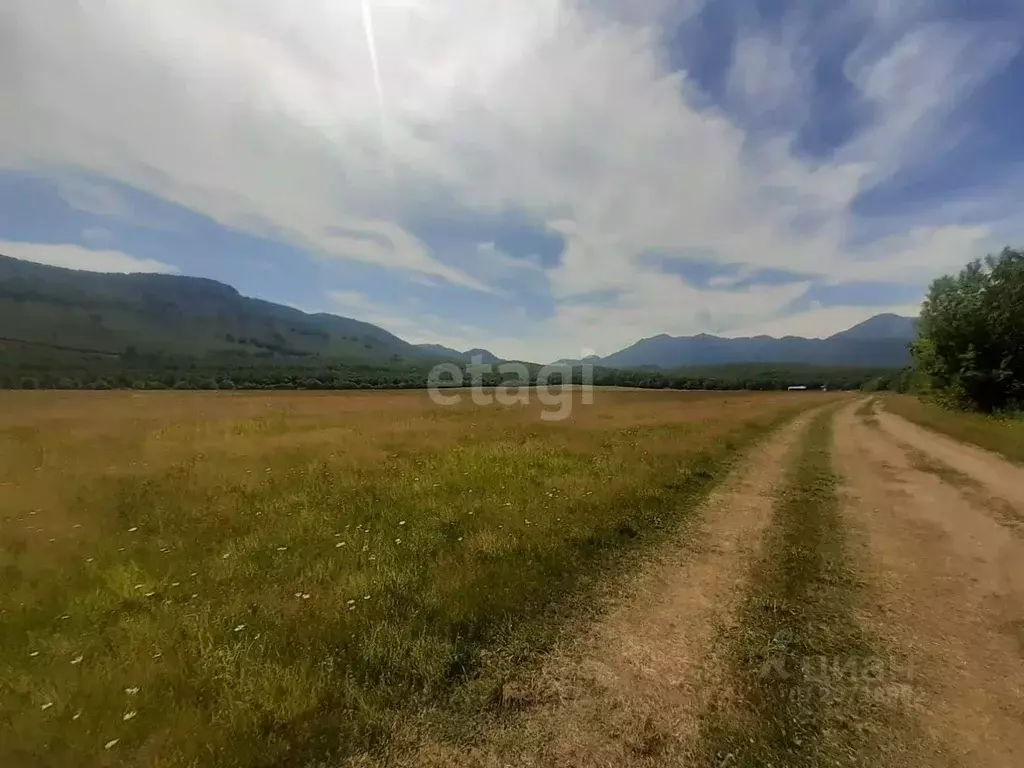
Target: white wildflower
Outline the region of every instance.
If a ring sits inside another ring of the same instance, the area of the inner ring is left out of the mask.
[[[42,705],[41,708],[42,711],[45,711],[52,707],[53,707],[53,702],[47,702]]]
[[[133,527],[128,529],[128,532],[134,532],[138,531],[138,527]]]
[[[72,659],[70,663],[73,665],[77,665],[81,663],[83,661],[84,657],[80,655]]]
[[[240,632],[244,630],[245,629],[245,625],[243,624],[239,624],[241,625],[237,625],[234,629],[234,632]]]
[[[113,739],[104,744],[104,749],[109,750],[115,746],[119,743],[119,739]]]
[[[29,653],[30,657],[35,657],[39,656],[40,652],[38,651],[34,651],[34,652]]]
[[[137,694],[141,688],[138,687],[132,687],[124,689],[126,695],[132,696]]]
[[[404,526],[406,525],[406,521],[404,520],[403,520],[399,522],[399,526]]]
[[[75,713],[72,717],[72,721],[77,721],[81,716],[81,711]]]
[[[136,711],[132,710],[127,712],[123,716],[123,721],[128,721],[136,717],[137,713]]]

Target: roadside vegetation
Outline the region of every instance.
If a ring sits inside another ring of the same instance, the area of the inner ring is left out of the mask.
[[[887,395],[884,400],[886,410],[924,427],[947,435],[957,440],[970,443],[1000,454],[1017,463],[1024,464],[1024,421],[1019,414],[1009,414],[995,415],[957,411],[935,402],[924,401],[915,397],[903,395]]]
[[[963,410],[989,413],[1013,411],[1024,405],[1024,251],[1006,248],[999,254],[971,262],[957,275],[947,275],[933,282],[923,305],[918,325],[919,337],[913,348],[917,384],[922,391],[948,406]]]
[[[890,716],[884,688],[891,668],[856,621],[860,582],[849,559],[846,529],[841,518],[830,456],[832,411],[817,416],[776,502],[776,517],[761,561],[755,568],[738,624],[723,636],[730,667],[730,689],[717,696],[717,705],[707,714],[701,745],[707,765],[752,766],[810,766],[848,764],[855,754],[862,764],[875,764],[876,738]]]
[[[305,765],[367,753],[381,757],[393,749],[394,726],[429,718],[431,731],[462,740],[499,701],[506,675],[551,645],[567,617],[590,609],[589,590],[632,549],[649,546],[674,531],[747,446],[796,412],[823,402],[821,393],[776,395],[695,393],[687,395],[603,391],[564,422],[541,422],[537,406],[437,408],[421,393],[0,393],[0,618],[0,764],[199,766]]]

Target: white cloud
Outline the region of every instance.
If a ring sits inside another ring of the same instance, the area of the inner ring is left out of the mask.
[[[113,239],[113,233],[108,229],[101,227],[87,227],[80,232],[81,236],[83,240],[96,244],[110,243]]]
[[[133,214],[131,207],[125,199],[113,189],[108,186],[84,181],[76,178],[65,177],[59,179],[57,183],[57,191],[61,198],[72,208],[99,216],[123,219],[131,219]]]
[[[845,70],[865,100],[864,128],[832,157],[816,161],[794,151],[794,138],[808,69],[821,52],[796,24],[774,35],[743,27],[730,72],[730,93],[745,107],[732,116],[709,104],[686,73],[672,72],[667,44],[673,24],[691,16],[700,3],[543,0],[519,4],[500,0],[371,0],[374,39],[369,46],[360,3],[317,0],[301,4],[264,0],[178,0],[172,3],[109,2],[71,5],[57,14],[38,0],[8,0],[0,9],[1,28],[16,31],[0,44],[0,168],[75,168],[117,179],[241,229],[281,237],[324,258],[351,259],[397,269],[421,283],[448,283],[503,296],[510,276],[555,298],[554,318],[511,322],[505,337],[473,339],[474,344],[508,347],[499,354],[544,360],[591,346],[605,354],[644,335],[738,328],[773,321],[807,284],[730,291],[725,281],[701,291],[642,262],[649,251],[701,250],[725,263],[812,273],[833,281],[875,279],[920,282],[988,247],[992,226],[907,221],[908,235],[857,246],[865,233],[850,209],[854,197],[943,145],[948,119],[977,86],[996,71],[1016,45],[992,26],[937,23],[914,26],[929,4],[850,3],[869,30]],[[561,264],[545,270],[492,249],[477,268],[430,249],[409,230],[410,217],[444,220],[454,210],[491,215],[511,212],[542,223],[567,241]],[[390,330],[434,328],[403,307],[381,314]],[[567,297],[611,290],[618,298],[598,306],[581,306]],[[778,118],[768,136],[749,129],[746,120],[769,113]]]
[[[47,244],[16,242],[0,242],[0,254],[41,264],[95,272],[124,273],[142,272],[175,274],[179,272],[177,267],[155,260],[137,258],[117,250],[94,250],[71,244]]]
[[[461,350],[465,350],[484,345],[479,341],[485,336],[480,329],[468,325],[455,323],[414,307],[399,308],[382,305],[361,293],[353,291],[332,291],[327,294],[330,302],[329,311],[346,316],[350,316],[381,327],[413,344],[428,343],[439,344]]]
[[[960,142],[962,127],[948,124],[947,120],[980,83],[985,81],[1007,64],[1020,47],[1020,41],[998,24],[957,21],[934,21],[916,25],[904,18],[897,24],[890,16],[883,16],[888,23],[878,25],[845,62],[845,74],[880,117],[843,151],[851,160],[867,160],[871,171],[865,181],[877,184],[895,171],[935,157]]]
[[[799,127],[807,118],[809,107],[806,82],[810,71],[809,56],[801,39],[804,31],[801,25],[794,23],[784,27],[779,34],[773,35],[757,29],[741,33],[735,42],[732,62],[727,82],[730,105],[744,118],[770,127]]]

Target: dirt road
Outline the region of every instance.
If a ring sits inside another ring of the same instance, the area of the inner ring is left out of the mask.
[[[715,682],[723,670],[714,655],[716,631],[733,617],[747,581],[748,571],[760,549],[763,530],[771,519],[774,494],[793,450],[799,444],[809,418],[806,414],[759,447],[747,465],[710,498],[699,522],[676,547],[669,547],[633,580],[606,616],[570,646],[555,652],[535,679],[511,693],[530,702],[528,712],[505,728],[489,733],[483,744],[468,750],[435,745],[417,754],[411,763],[438,766],[564,766],[586,768],[682,764],[709,698],[722,688]]]
[[[866,622],[880,638],[906,655],[912,671],[913,719],[931,746],[923,764],[967,766],[1024,766],[1024,540],[1017,522],[1024,513],[1024,471],[975,447],[962,445],[883,412],[872,419],[858,416],[853,404],[837,414],[833,461],[846,482],[845,516],[853,531],[860,534],[860,570],[867,578]]]
[[[568,645],[556,650],[534,677],[509,687],[507,699],[522,709],[470,747],[434,743],[413,751],[407,764],[439,766],[570,766],[759,765],[753,735],[767,731],[787,736],[798,723],[783,701],[778,709],[728,662],[737,638],[757,637],[764,630],[762,614],[739,608],[764,601],[765,614],[800,611],[759,595],[767,572],[780,568],[784,585],[801,578],[807,596],[827,594],[840,574],[824,559],[818,576],[792,570],[809,551],[842,539],[845,561],[836,561],[852,575],[848,618],[874,664],[870,681],[839,679],[840,688],[858,687],[884,696],[856,710],[833,698],[814,699],[803,714],[824,724],[814,737],[817,753],[794,738],[773,763],[792,765],[975,766],[1016,768],[1024,764],[1024,471],[994,455],[926,431],[889,413],[868,413],[863,401],[850,403],[837,412],[832,425],[831,466],[836,481],[823,490],[839,527],[832,537],[789,540],[788,547],[798,560],[779,563],[764,542],[801,535],[826,509],[812,505],[784,516],[800,481],[790,471],[811,444],[813,414],[806,414],[765,443],[709,501],[698,522],[635,577],[605,615]],[[742,738],[720,753],[708,741],[708,727],[724,701]],[[793,637],[830,638],[843,610],[825,607],[805,626],[794,626]],[[829,654],[815,639],[808,653]],[[792,688],[798,694],[818,690],[811,684]],[[826,663],[843,665],[851,659],[825,657]],[[731,707],[739,693],[750,707]],[[834,728],[858,734],[845,740]]]

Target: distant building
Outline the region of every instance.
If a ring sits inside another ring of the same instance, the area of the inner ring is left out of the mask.
[[[788,389],[790,391],[803,391],[807,390],[807,386],[799,385],[801,386],[789,386]]]

